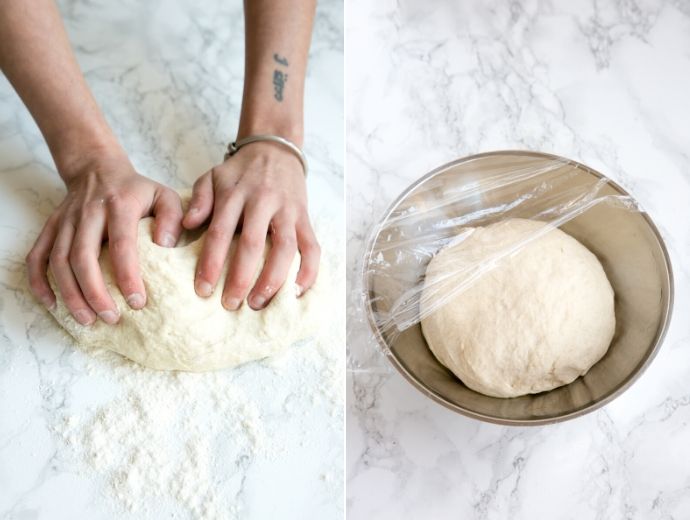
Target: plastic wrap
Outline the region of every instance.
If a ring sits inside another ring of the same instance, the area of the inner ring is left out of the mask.
[[[382,222],[370,235],[364,262],[364,305],[375,330],[389,345],[396,335],[417,324],[499,265],[504,258],[514,254],[526,245],[556,227],[561,227],[599,205],[612,205],[625,211],[640,211],[632,197],[620,194],[610,181],[576,163],[550,156],[547,160],[520,159],[498,162],[483,162],[476,172],[472,172],[472,164],[462,164],[462,173],[456,176],[445,174],[452,164],[433,172],[413,186],[398,199]],[[434,255],[444,247],[464,241],[479,227],[513,218],[539,220],[549,225],[537,231],[516,236],[508,243],[493,246],[444,267],[443,274],[431,279],[425,277],[425,267]]]

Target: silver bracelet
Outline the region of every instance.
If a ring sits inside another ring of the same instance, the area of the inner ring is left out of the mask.
[[[251,136],[229,143],[224,159],[226,160],[235,154],[242,147],[248,144],[261,141],[268,141],[278,143],[290,149],[297,157],[301,163],[303,167],[305,178],[308,172],[308,168],[306,156],[298,146],[292,142],[282,137],[274,135],[263,134]]]

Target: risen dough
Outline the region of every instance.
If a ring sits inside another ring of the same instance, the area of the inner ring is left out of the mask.
[[[466,239],[442,249],[429,263],[421,303],[422,316],[429,313],[422,321],[423,333],[434,355],[471,389],[494,397],[512,397],[549,390],[568,383],[587,372],[607,351],[615,330],[614,293],[600,262],[589,250],[572,237],[557,229],[548,229],[544,223],[521,219],[512,219],[481,228],[474,228]],[[452,290],[462,281],[461,270],[535,233],[544,233],[510,256],[501,259],[495,268],[479,278],[465,290],[456,293]],[[443,304],[437,307],[433,304],[443,299]]]
[[[315,322],[314,311],[317,306],[322,283],[323,269],[315,286],[302,297],[297,299],[294,282],[299,264],[299,255],[293,262],[287,281],[264,310],[254,311],[244,302],[238,311],[229,312],[223,308],[220,301],[225,273],[212,296],[206,299],[198,297],[194,290],[194,275],[204,236],[183,236],[191,242],[172,248],[164,248],[153,243],[151,234],[153,219],[142,219],[139,226],[138,251],[141,271],[147,293],[147,305],[141,310],[132,310],[125,302],[114,281],[106,244],[101,253],[100,262],[107,286],[121,313],[120,323],[112,327],[99,320],[90,327],[82,326],[71,317],[56,290],[58,301],[53,314],[60,324],[82,345],[112,350],[150,368],[165,370],[206,371],[230,367],[273,355],[298,340],[310,336],[314,330]],[[233,240],[231,255],[236,245]]]

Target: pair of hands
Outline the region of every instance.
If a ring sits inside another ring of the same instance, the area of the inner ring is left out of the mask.
[[[83,161],[70,172],[63,172],[68,191],[66,198],[49,218],[27,258],[29,283],[33,293],[48,308],[55,306],[55,296],[48,282],[47,269],[51,270],[66,307],[79,323],[90,326],[98,317],[108,324],[116,324],[120,317],[117,306],[106,288],[98,260],[103,240],[107,238],[114,274],[118,287],[131,308],[140,309],[146,305],[146,292],[139,270],[136,242],[139,219],[152,215],[155,219],[153,240],[162,247],[174,247],[183,229],[194,229],[210,221],[195,277],[195,291],[201,297],[209,297],[218,285],[236,228],[241,225],[239,244],[230,264],[220,301],[227,310],[236,310],[245,298],[254,310],[262,309],[284,283],[295,253],[300,250],[301,262],[296,282],[300,294],[309,289],[317,277],[320,251],[307,214],[306,187],[301,165],[296,157],[273,143],[252,143],[196,180],[188,211],[184,214],[176,192],[137,173],[124,153],[96,154],[96,158]],[[266,237],[270,231],[273,245],[260,274],[252,288],[252,282],[263,253]]]

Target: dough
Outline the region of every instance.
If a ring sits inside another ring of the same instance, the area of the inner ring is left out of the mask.
[[[542,222],[520,219],[512,219],[484,227],[470,229],[468,237],[441,250],[429,263],[421,300],[422,330],[430,348],[438,360],[473,390],[494,397],[512,397],[545,391],[567,384],[586,372],[606,353],[615,331],[614,292],[597,257],[575,239],[558,229],[551,229]],[[467,275],[463,268],[485,261],[491,255],[536,234],[542,234],[511,255],[500,260],[495,268],[475,280],[466,290],[454,291]]]
[[[315,314],[319,305],[319,295],[322,291],[324,273],[322,268],[316,284],[301,298],[296,297],[295,281],[300,259],[298,254],[293,262],[287,280],[265,309],[253,311],[245,301],[238,311],[226,311],[220,302],[225,272],[211,298],[200,298],[195,294],[193,280],[205,233],[185,232],[177,248],[163,248],[152,242],[153,218],[140,220],[138,244],[140,267],[147,293],[147,304],[142,310],[131,310],[114,282],[106,243],[100,255],[100,263],[108,289],[121,313],[120,323],[112,327],[99,320],[91,326],[83,326],[74,320],[64,305],[51,279],[57,298],[57,305],[53,313],[58,322],[84,347],[112,350],[150,368],[162,370],[205,371],[227,368],[273,355],[299,340],[312,336],[319,319]],[[230,256],[237,244],[233,241]]]

